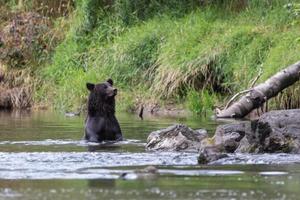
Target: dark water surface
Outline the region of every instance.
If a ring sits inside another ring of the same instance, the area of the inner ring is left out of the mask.
[[[196,118],[147,118],[142,121],[135,116],[126,114],[118,115],[123,133],[127,141],[111,144],[104,144],[86,143],[80,140],[83,134],[83,126],[84,116],[70,118],[59,114],[47,112],[23,113],[10,113],[0,112],[0,199],[129,199],[266,199],[300,199],[300,156],[283,154],[269,155],[251,155],[237,154],[208,166],[197,166],[197,153],[173,153],[145,152],[144,147],[148,135],[151,131],[166,127],[175,123],[184,123],[193,128],[206,128],[212,135],[217,124],[215,121]],[[142,169],[150,165],[155,165],[158,169],[158,174],[146,174]]]

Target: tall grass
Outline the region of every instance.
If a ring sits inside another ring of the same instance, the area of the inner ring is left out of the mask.
[[[121,88],[120,102],[126,107],[133,103],[135,97],[169,101],[169,100],[182,102],[187,101],[187,107],[196,112],[201,112],[211,109],[213,103],[217,103],[216,93],[225,97],[241,90],[249,88],[261,68],[264,72],[259,81],[263,81],[283,67],[294,62],[299,59],[300,36],[298,19],[294,12],[283,6],[291,1],[263,1],[253,0],[246,1],[241,5],[234,1],[224,7],[222,1],[216,6],[208,1],[203,5],[196,1],[189,0],[181,1],[167,1],[153,0],[149,3],[125,0],[107,1],[81,0],[76,2],[77,8],[70,19],[71,27],[66,36],[65,40],[58,46],[52,59],[52,63],[41,70],[40,75],[45,82],[42,87],[38,90],[37,95],[39,101],[46,101],[58,108],[66,110],[84,103],[86,99],[85,81],[99,82],[110,77],[114,79],[117,86]]]

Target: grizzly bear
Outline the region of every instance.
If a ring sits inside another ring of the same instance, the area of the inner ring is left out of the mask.
[[[88,110],[87,117],[85,123],[85,132],[84,139],[91,142],[100,142],[108,140],[111,141],[115,140],[119,141],[123,139],[121,130],[118,122],[115,116],[115,97],[117,94],[117,90],[113,86],[113,80],[109,78],[106,82],[97,84],[87,83],[86,86],[90,92],[88,100]]]

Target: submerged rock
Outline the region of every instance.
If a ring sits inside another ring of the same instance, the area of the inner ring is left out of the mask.
[[[125,172],[120,175],[120,178],[126,180],[146,179],[149,180],[149,179],[153,179],[157,178],[158,173],[158,169],[154,166],[148,166],[144,168],[139,170],[136,170],[132,172]]]
[[[286,110],[272,111],[264,114],[257,120],[229,124],[218,126],[214,137],[206,140],[210,140],[210,143],[202,143],[200,150],[199,163],[205,163],[214,161],[220,159],[224,153],[300,153],[300,109],[293,110]]]
[[[210,163],[214,161],[218,160],[222,158],[226,158],[227,156],[228,155],[222,152],[224,152],[222,148],[222,146],[208,146],[206,147],[201,149],[200,152],[198,159],[198,163],[201,164],[205,164]]]
[[[150,134],[147,139],[146,150],[154,150],[177,151],[198,151],[202,142],[200,141],[207,137],[207,131],[203,129],[197,130],[193,130],[190,128],[186,126],[181,124],[177,124],[164,129],[160,130],[150,133]]]

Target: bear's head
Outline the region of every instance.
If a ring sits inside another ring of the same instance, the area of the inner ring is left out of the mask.
[[[100,83],[99,84],[87,83],[86,86],[87,88],[90,92],[88,100],[88,113],[91,115],[110,114],[114,114],[115,112],[115,97],[117,94],[117,89],[113,87],[113,80],[109,78],[106,82]]]
[[[105,100],[113,98],[117,95],[117,89],[113,87],[113,81],[112,79],[108,79],[106,82],[97,84],[89,83],[86,84],[87,89],[91,92],[90,93],[94,95],[103,100]]]

